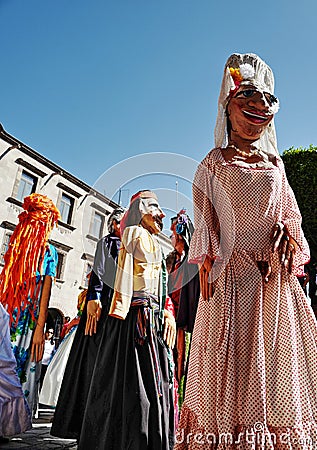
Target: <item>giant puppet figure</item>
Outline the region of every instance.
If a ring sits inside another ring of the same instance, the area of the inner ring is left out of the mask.
[[[155,194],[150,191],[140,191],[132,197],[129,208],[121,222],[122,236],[122,245],[119,252],[118,265],[112,301],[107,322],[99,349],[98,360],[93,373],[78,449],[137,450],[167,450],[173,447],[174,431],[173,390],[173,371],[171,349],[174,345],[176,328],[173,316],[166,308],[166,271],[160,245],[156,236],[162,229],[163,214]]]
[[[41,371],[40,362],[43,356],[45,337],[45,326],[50,295],[51,291],[52,281],[56,274],[57,262],[57,252],[54,246],[48,243],[49,236],[60,215],[58,210],[50,199],[44,195],[34,193],[25,198],[23,205],[24,210],[19,216],[19,221],[10,240],[8,249],[4,257],[4,267],[0,275],[0,301],[10,316],[10,331],[12,347],[17,363],[17,372],[21,382],[24,394],[33,414],[37,408],[38,386]]]
[[[317,321],[296,277],[303,274],[303,266],[309,259],[309,249],[301,228],[301,215],[292,190],[288,184],[282,160],[278,152],[273,119],[279,104],[274,94],[274,81],[272,71],[262,59],[253,54],[232,54],[226,64],[219,98],[214,147],[197,168],[193,186],[195,229],[190,245],[189,261],[200,264],[201,293],[193,334],[185,397],[176,438],[176,449],[259,448],[306,448],[317,440]]]
[[[185,332],[192,333],[194,325],[200,292],[199,276],[197,265],[188,263],[188,252],[191,239],[194,229],[190,218],[183,208],[176,216],[171,218],[171,228],[172,234],[171,239],[174,250],[166,256],[166,260],[167,270],[169,274],[168,279],[168,292],[173,304],[177,328],[176,349],[174,349],[175,369],[177,381],[180,382],[185,372],[186,365],[185,344]],[[190,336],[188,336],[188,341],[190,341]]]

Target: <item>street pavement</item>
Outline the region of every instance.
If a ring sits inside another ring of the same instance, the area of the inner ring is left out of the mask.
[[[11,437],[9,443],[0,443],[0,449],[7,450],[23,450],[32,449],[42,450],[55,449],[70,449],[74,450],[78,448],[75,440],[64,440],[50,435],[51,423],[54,413],[54,409],[41,405],[40,406],[38,412],[38,418],[33,419],[33,428],[25,433]]]

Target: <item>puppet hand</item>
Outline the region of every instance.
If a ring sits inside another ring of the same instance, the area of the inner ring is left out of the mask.
[[[163,338],[167,344],[169,348],[173,349],[175,344],[176,334],[176,324],[175,320],[173,316],[168,310],[164,310],[164,333]]]
[[[269,281],[269,278],[271,274],[272,268],[271,270],[271,265],[269,261],[257,261],[257,265],[258,265],[260,271],[263,278],[266,283]]]
[[[209,256],[206,256],[206,257],[203,263],[200,267],[199,269],[200,283],[201,294],[204,300],[209,300],[210,296],[211,298],[213,294],[213,286],[209,278],[210,278],[213,261],[212,260]]]
[[[286,227],[281,223],[279,222],[274,225],[270,236],[273,243],[273,252],[279,251],[281,265],[282,264],[286,270],[287,269],[289,273],[291,273],[293,264],[294,255],[298,246],[296,242],[290,235]]]
[[[100,301],[101,300],[89,300],[87,303],[87,320],[85,330],[85,335],[89,335],[91,336],[96,333],[97,329],[97,322],[99,321],[102,309],[102,305]]]
[[[65,331],[65,336],[70,332],[73,327],[79,324],[80,319],[81,318],[77,316],[73,319],[72,319],[70,323],[68,323]]]
[[[44,330],[41,326],[36,326],[32,337],[31,354],[31,361],[40,362],[43,356],[45,341]]]

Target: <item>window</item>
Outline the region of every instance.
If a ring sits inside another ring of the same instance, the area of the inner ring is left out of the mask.
[[[4,236],[3,241],[1,248],[0,263],[3,264],[4,264],[4,256],[8,249],[9,242],[12,234],[11,232],[6,232]]]
[[[60,210],[61,217],[61,221],[66,223],[69,224],[71,223],[73,208],[74,203],[74,199],[70,197],[63,193],[61,197],[60,206],[59,210]]]
[[[104,220],[104,216],[96,212],[93,213],[93,214],[90,233],[93,237],[99,238],[98,239],[102,237],[103,228]]]
[[[93,268],[93,263],[87,261],[85,265],[83,277],[82,286],[85,288],[87,288],[89,283],[88,276],[92,270]]]
[[[68,254],[73,248],[68,246],[63,243],[56,241],[50,239],[50,244],[52,244],[55,248],[57,252],[58,260],[56,271],[56,278],[58,282],[64,282],[65,280],[66,267],[67,263],[67,258]]]
[[[23,201],[24,197],[28,196],[36,191],[37,182],[37,178],[23,170],[22,173],[21,178],[18,189],[17,198],[18,200]]]
[[[60,251],[57,248],[58,258],[58,262],[56,272],[56,279],[61,280],[63,280],[65,269],[66,259],[66,255],[65,253]]]

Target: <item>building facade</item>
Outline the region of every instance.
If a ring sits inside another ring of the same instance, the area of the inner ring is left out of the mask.
[[[10,237],[18,221],[18,216],[23,210],[22,206],[24,197],[36,192],[47,196],[55,203],[61,214],[61,218],[51,234],[49,241],[56,247],[59,259],[56,279],[52,289],[50,308],[56,310],[64,316],[74,317],[77,312],[77,297],[81,290],[87,286],[87,275],[92,267],[96,244],[101,237],[107,233],[107,217],[118,205],[77,178],[41,155],[6,132],[0,124],[0,178],[2,188],[0,192],[0,269],[4,266],[3,256],[6,251]]]
[[[0,271],[4,264],[3,257],[7,249],[9,240],[18,221],[18,216],[23,210],[22,206],[24,197],[36,192],[47,196],[55,203],[61,214],[61,218],[58,222],[58,226],[52,231],[49,241],[56,247],[59,259],[56,279],[53,285],[49,308],[51,321],[62,320],[64,316],[74,317],[77,312],[77,298],[79,294],[87,285],[87,275],[92,267],[96,244],[101,237],[108,233],[107,226],[107,217],[119,205],[54,163],[6,132],[0,124],[0,179],[2,188],[0,192]],[[169,239],[163,234],[160,239],[165,252],[171,251]]]

